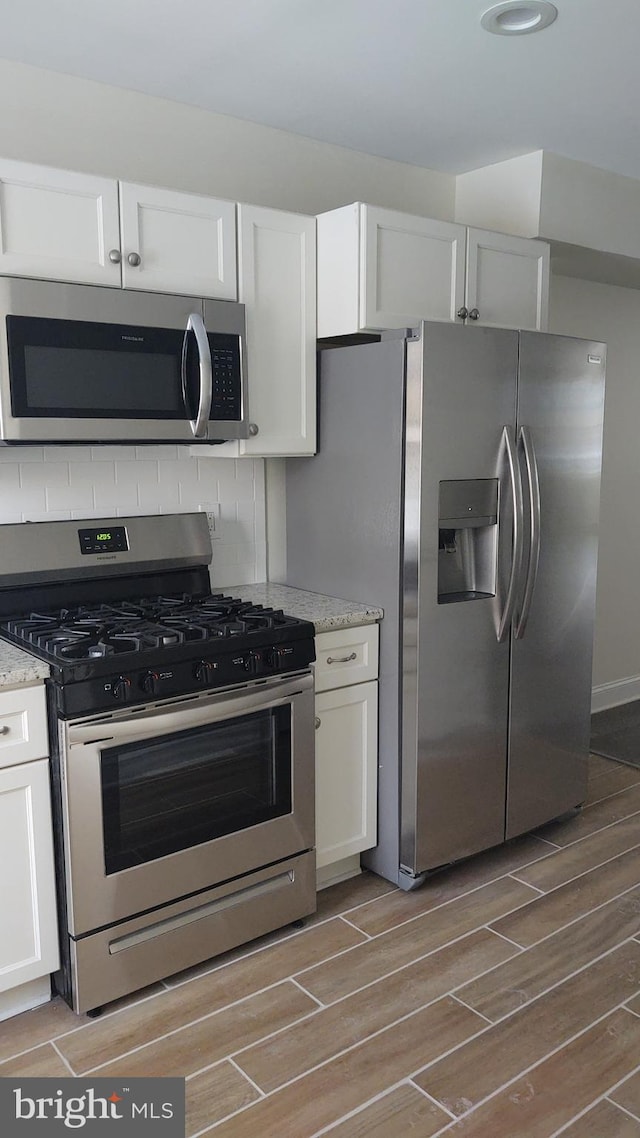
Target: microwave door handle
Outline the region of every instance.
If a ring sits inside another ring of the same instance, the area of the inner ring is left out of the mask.
[[[189,315],[184,335],[181,366],[183,399],[187,407],[187,376],[186,371],[188,338],[190,330],[194,332],[198,349],[200,382],[198,410],[196,419],[189,422],[195,439],[206,439],[212,399],[212,366],[210,348],[204,320],[199,313],[194,312]]]

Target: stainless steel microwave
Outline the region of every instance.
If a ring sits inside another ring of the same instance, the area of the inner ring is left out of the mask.
[[[243,304],[127,290],[13,278],[0,278],[0,444],[223,442],[248,437],[245,316]]]

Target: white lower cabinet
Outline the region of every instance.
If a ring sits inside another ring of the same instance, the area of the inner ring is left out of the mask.
[[[16,735],[16,754],[27,747],[29,738],[45,742],[44,751],[46,756],[46,717],[44,688],[27,687],[0,693],[0,739],[8,746],[4,754],[0,748],[0,908],[2,915],[0,939],[0,1020],[50,998],[49,976],[59,965],[49,769],[49,761],[45,756],[9,766],[11,737]]]
[[[378,692],[377,675],[378,627],[373,625],[318,634],[316,638],[316,860],[319,886],[347,877],[359,871],[359,854],[377,843],[377,722]]]

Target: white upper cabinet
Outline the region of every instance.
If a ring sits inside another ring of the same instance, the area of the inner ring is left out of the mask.
[[[356,203],[318,216],[318,337],[323,338],[415,326],[421,319],[476,323],[545,330],[548,302],[549,248],[544,242],[469,229],[461,225],[423,218],[360,203]]]
[[[542,241],[494,233],[484,230],[470,228],[467,232],[467,266],[465,304],[472,320],[477,311],[477,322],[483,325],[545,331],[547,326],[550,265],[550,246]]]
[[[431,319],[451,321],[462,304],[464,294],[465,228],[460,225],[408,215],[398,212],[365,205],[360,206],[360,233],[362,286],[360,292],[360,321],[362,328],[381,329],[415,325],[428,311]]]
[[[249,415],[259,432],[248,439],[214,448],[212,456],[249,456],[260,457],[314,454],[316,449],[316,290],[315,217],[243,204],[238,207],[239,266],[239,300],[246,305],[247,367],[249,378]]]
[[[179,294],[236,300],[237,290],[235,203],[205,196],[128,183],[30,164],[0,160],[0,273]]]
[[[9,160],[0,159],[0,273],[15,276],[33,277],[116,286],[120,286],[120,246],[117,181]]]
[[[233,300],[237,299],[235,203],[201,195],[179,192],[156,187],[120,182],[120,196],[122,284],[128,288]]]

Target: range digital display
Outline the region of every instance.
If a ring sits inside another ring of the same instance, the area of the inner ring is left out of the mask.
[[[125,526],[116,526],[108,528],[83,528],[78,530],[81,554],[95,554],[126,551],[129,549]]]

